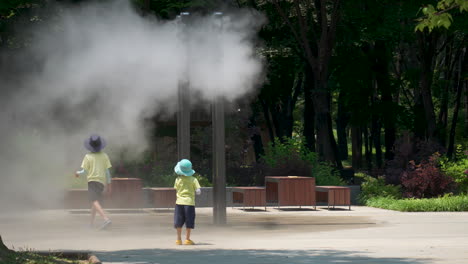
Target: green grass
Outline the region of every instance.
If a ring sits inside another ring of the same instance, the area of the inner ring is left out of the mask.
[[[0,260],[0,264],[82,264],[89,263],[88,261],[84,261],[72,260],[62,258],[55,256],[45,256],[39,255],[29,251],[23,251],[17,252],[13,251],[5,255],[1,255]]]
[[[450,195],[446,195],[438,198],[418,199],[398,199],[382,197],[374,197],[367,200],[366,205],[372,207],[407,212],[429,212],[452,211],[468,211],[468,195],[462,195],[456,196]]]

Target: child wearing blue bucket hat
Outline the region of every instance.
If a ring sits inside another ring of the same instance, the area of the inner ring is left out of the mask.
[[[174,169],[175,172],[178,176],[175,182],[174,187],[176,190],[177,197],[174,215],[174,226],[177,231],[177,236],[176,245],[182,245],[182,241],[181,236],[184,223],[186,227],[186,238],[184,242],[185,245],[194,245],[194,242],[190,239],[191,231],[195,226],[195,195],[201,195],[200,185],[197,179],[192,175],[196,172],[192,168],[192,164],[188,159],[183,159],[178,162]]]
[[[84,147],[90,151],[83,159],[80,172],[76,170],[75,177],[78,177],[82,175],[86,175],[88,183],[88,194],[91,205],[91,221],[90,226],[93,227],[95,219],[96,212],[100,214],[104,220],[104,222],[99,229],[106,229],[111,223],[111,221],[102,208],[103,192],[105,188],[110,195],[111,189],[111,178],[109,170],[111,167],[111,163],[107,154],[101,150],[106,147],[106,141],[98,135],[92,135],[84,141]]]

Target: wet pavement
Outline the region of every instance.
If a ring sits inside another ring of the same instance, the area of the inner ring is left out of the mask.
[[[456,213],[404,213],[366,207],[353,206],[351,211],[338,209],[328,211],[326,207],[310,208],[268,208],[267,212],[260,210],[244,210],[237,208],[227,210],[228,222],[225,226],[213,226],[212,221],[212,208],[197,208],[196,227],[191,237],[197,244],[193,246],[175,246],[175,231],[172,227],[173,210],[109,210],[113,222],[111,228],[101,231],[88,227],[89,216],[86,210],[56,210],[21,213],[0,214],[0,232],[6,245],[15,249],[51,250],[56,251],[92,251],[104,263],[136,263],[140,264],[161,263],[350,263],[468,263],[468,212]]]

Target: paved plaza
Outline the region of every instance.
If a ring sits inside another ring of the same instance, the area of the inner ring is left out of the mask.
[[[406,263],[454,263],[459,264],[468,263],[468,212],[456,213],[404,213],[365,207],[354,206],[351,211],[345,210],[332,210],[319,206],[316,211],[311,208],[283,208],[281,210],[269,207],[267,212],[259,210],[246,210],[227,208],[228,224],[222,227],[212,225],[212,208],[197,208],[196,228],[191,237],[198,244],[194,246],[175,246],[175,231],[172,227],[173,210],[117,210],[110,213],[113,223],[109,230],[99,231],[90,229],[88,225],[88,215],[86,211],[75,211],[55,210],[24,213],[0,213],[0,232],[6,245],[17,250],[23,249],[63,251],[90,251],[96,254],[103,263],[132,263],[139,264],[162,263],[185,263],[189,264],[226,263],[387,263],[395,264]]]

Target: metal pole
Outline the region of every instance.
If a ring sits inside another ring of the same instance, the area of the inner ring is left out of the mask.
[[[186,71],[183,79],[179,81],[178,90],[178,101],[177,124],[177,139],[178,159],[190,159],[190,103],[189,96],[190,92],[189,75],[189,62],[190,48],[187,44],[186,53]],[[185,12],[181,13],[179,18],[182,22],[178,24],[182,27],[182,34],[180,37],[184,39],[183,43],[188,43],[186,35],[188,31],[186,28],[186,23],[190,13]]]
[[[215,225],[222,225],[226,224],[226,169],[225,146],[225,131],[224,108],[224,102],[220,94],[216,93],[214,99],[212,107],[212,130],[213,148],[213,221]],[[216,12],[214,14],[215,18],[215,22],[218,22],[215,29],[215,34],[222,35],[222,13]],[[222,63],[222,46],[219,53],[220,63]]]

